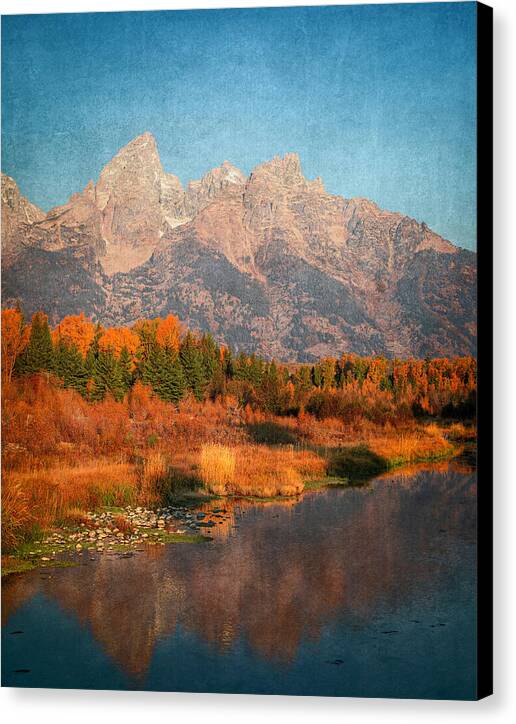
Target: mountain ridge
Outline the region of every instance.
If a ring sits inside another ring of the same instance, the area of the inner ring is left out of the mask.
[[[2,233],[4,304],[19,298],[29,312],[41,307],[51,315],[83,311],[108,324],[130,323],[139,317],[175,312],[188,324],[213,333],[221,342],[280,359],[304,360],[346,352],[408,356],[474,354],[476,349],[476,255],[450,243],[423,224],[400,213],[383,210],[367,198],[350,199],[327,193],[321,178],[306,180],[298,154],[289,153],[257,165],[247,177],[227,160],[184,188],[177,177],[163,170],[154,136],[145,132],[131,141],[104,166],[96,183],[90,181],[83,191],[72,195],[67,203],[45,213],[24,200],[9,180],[5,200],[2,174],[2,220],[7,219],[7,234]],[[45,274],[38,286],[33,283],[39,272]],[[76,298],[86,306],[78,311]]]

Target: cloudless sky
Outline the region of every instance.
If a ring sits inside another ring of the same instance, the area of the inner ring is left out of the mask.
[[[329,193],[370,198],[384,208],[411,215],[460,246],[476,248],[476,11],[474,2],[265,9],[2,16],[2,169],[17,181],[24,195],[45,210],[64,202],[91,179],[96,180],[103,165],[127,142],[146,130],[155,134],[164,170],[177,174],[184,184],[227,159],[245,171],[277,154],[298,151],[306,177],[321,176]]]

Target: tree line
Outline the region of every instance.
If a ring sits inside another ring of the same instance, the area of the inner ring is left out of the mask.
[[[130,327],[107,328],[93,322],[83,314],[67,316],[51,330],[46,314],[37,311],[28,325],[19,309],[4,309],[2,313],[2,366],[4,383],[14,377],[46,372],[61,380],[64,387],[75,389],[86,399],[95,402],[109,395],[120,402],[137,381],[148,386],[162,400],[177,404],[189,394],[199,401],[234,396],[240,404],[277,415],[291,415],[306,411],[320,417],[344,417],[363,412],[364,406],[405,406],[413,414],[446,414],[450,416],[473,416],[475,408],[476,376],[476,360],[472,357],[398,360],[379,356],[364,357],[348,354],[322,360],[315,364],[287,365],[265,360],[254,354],[234,353],[229,347],[218,344],[210,333],[195,334],[186,328],[176,316],[138,321]]]

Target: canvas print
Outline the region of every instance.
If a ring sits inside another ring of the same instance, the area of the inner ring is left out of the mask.
[[[477,273],[479,252],[492,244],[477,207],[477,190],[490,176],[479,172],[481,119],[480,56],[483,12],[475,2],[3,16],[2,25],[2,680],[4,686],[333,696],[468,699],[479,698],[479,652],[480,507],[477,503],[477,428],[490,419],[477,408]],[[491,484],[487,471],[478,481],[479,496]]]

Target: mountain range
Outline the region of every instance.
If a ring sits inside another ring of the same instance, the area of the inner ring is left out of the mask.
[[[217,340],[234,348],[285,361],[309,361],[346,352],[404,357],[447,356],[476,353],[476,253],[454,246],[423,224],[402,214],[383,210],[367,198],[346,198],[327,193],[321,179],[306,180],[297,154],[290,153],[256,166],[248,177],[228,161],[183,188],[177,177],[163,170],[154,136],[145,132],[126,145],[81,192],[74,193],[66,204],[44,212],[22,196],[14,180],[2,173],[2,306],[20,304],[27,315],[42,309],[54,323],[65,315],[83,312],[106,325],[129,324],[139,318],[177,314],[190,328],[212,332]]]

